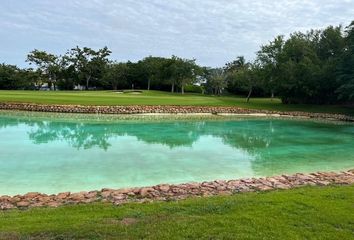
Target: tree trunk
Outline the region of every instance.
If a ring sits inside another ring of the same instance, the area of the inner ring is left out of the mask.
[[[184,94],[184,85],[182,83],[181,90],[181,94]]]
[[[112,87],[113,85],[113,90],[115,90],[116,92],[117,88],[117,84],[113,84]]]
[[[53,90],[56,91],[56,76],[54,73],[53,78]]]
[[[249,90],[249,92],[247,98],[247,104],[249,101],[253,90],[252,86]]]
[[[89,90],[89,83],[91,76],[87,76],[86,79],[86,84],[85,89],[88,90]]]
[[[274,92],[275,91],[271,90],[271,101],[273,101],[274,97]]]
[[[174,93],[175,83],[173,81],[171,88],[171,92]]]
[[[150,88],[150,79],[148,79],[148,85],[147,89],[149,92]]]

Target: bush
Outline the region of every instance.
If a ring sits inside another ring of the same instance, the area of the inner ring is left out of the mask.
[[[187,85],[184,90],[185,92],[198,93],[203,93],[203,88],[201,86],[193,85]]]

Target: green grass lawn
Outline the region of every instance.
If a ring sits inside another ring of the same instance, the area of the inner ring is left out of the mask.
[[[255,109],[277,110],[282,111],[297,111],[318,112],[341,113],[354,115],[354,108],[340,106],[312,105],[283,105],[278,98],[272,101],[268,98],[252,98],[249,104],[244,97],[231,96],[223,97],[212,96],[197,94],[187,94],[183,95],[157,91],[145,91],[141,94],[133,94],[129,93],[119,94],[112,91],[59,91],[55,92],[47,91],[0,91],[0,102],[20,102],[33,103],[56,104],[69,104],[92,105],[182,105],[205,106],[235,106],[244,108]]]
[[[44,208],[21,211],[0,212],[0,239],[126,239],[283,239],[354,239],[354,185],[350,186],[308,187],[289,190],[258,193],[246,193],[222,197],[196,198],[178,202],[172,202],[141,204],[131,204],[120,206],[114,206],[110,204],[95,204],[60,207],[56,209],[50,209]]]

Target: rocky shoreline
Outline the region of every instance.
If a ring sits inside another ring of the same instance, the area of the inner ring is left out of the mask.
[[[354,122],[354,117],[340,114],[317,113],[301,112],[289,111],[291,112],[273,111],[265,110],[247,109],[235,107],[220,107],[198,106],[94,106],[72,105],[54,105],[38,104],[16,103],[0,103],[0,110],[7,110],[29,111],[42,112],[69,113],[103,114],[217,114],[258,114],[269,115],[288,116],[325,119]]]
[[[0,210],[21,209],[25,209],[37,207],[57,207],[62,205],[90,203],[95,202],[106,202],[118,205],[133,202],[141,203],[155,201],[163,201],[180,200],[192,197],[198,197],[220,195],[229,195],[242,192],[259,191],[264,191],[280,189],[287,189],[309,185],[313,186],[338,185],[343,185],[354,184],[354,169],[341,172],[320,172],[308,174],[303,174],[299,173],[292,175],[284,175],[272,177],[233,180],[218,180],[210,182],[178,184],[163,184],[150,187],[131,188],[114,190],[115,189],[103,189],[99,191],[95,191],[74,193],[67,192],[49,195],[34,192],[23,195],[9,196],[0,196]]]

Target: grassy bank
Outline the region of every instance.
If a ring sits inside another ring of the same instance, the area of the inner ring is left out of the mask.
[[[61,207],[57,209],[35,209],[24,211],[0,212],[0,239],[12,239],[25,238],[46,239],[50,238],[61,239],[184,239],[324,239],[354,239],[354,186],[330,187],[308,187],[290,190],[255,193],[238,194],[230,196],[193,199],[177,202],[142,204],[130,204],[122,206],[113,206],[109,204],[96,204]]]
[[[128,93],[120,94],[110,91],[66,91],[54,92],[48,91],[0,91],[0,102],[22,102],[31,103],[54,104],[68,104],[91,105],[180,105],[203,106],[233,106],[252,109],[261,109],[281,111],[296,111],[317,112],[340,113],[354,115],[354,109],[341,106],[311,105],[283,105],[279,99],[272,100],[269,98],[255,98],[251,99],[250,103],[247,103],[244,97],[230,96],[226,97],[222,97],[194,94],[187,94],[183,95],[157,91],[145,91],[141,94],[136,94]]]

